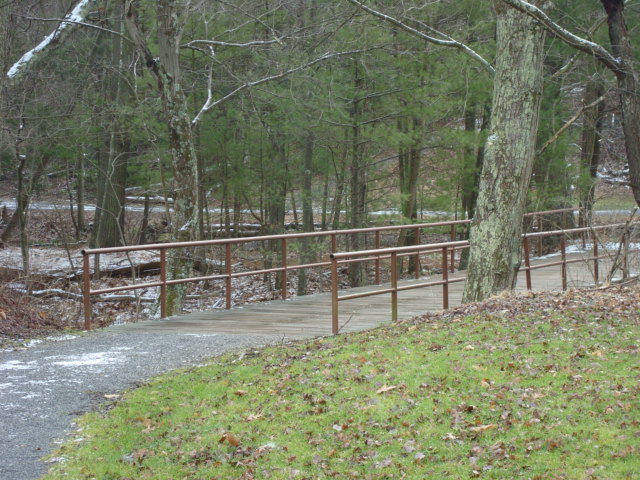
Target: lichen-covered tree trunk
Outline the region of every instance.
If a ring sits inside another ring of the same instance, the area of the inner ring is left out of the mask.
[[[157,11],[158,58],[152,53],[138,25],[134,0],[124,0],[125,20],[130,37],[153,75],[161,98],[168,130],[169,150],[172,161],[174,208],[172,219],[172,231],[174,241],[188,241],[197,239],[200,210],[197,205],[198,169],[190,117],[187,103],[180,79],[180,67],[179,50],[185,22],[183,16],[188,12],[189,2],[185,0],[158,0]],[[190,274],[193,264],[193,257],[183,250],[173,250],[169,257],[168,278],[184,277]],[[178,313],[181,309],[185,294],[183,286],[169,289],[167,301],[167,311],[169,315]]]
[[[640,207],[640,103],[637,74],[634,68],[634,60],[624,14],[624,0],[600,0],[607,14],[608,19],[609,35],[613,56],[621,61],[621,68],[614,72],[617,78],[619,99],[622,115],[622,122],[625,139],[625,145],[629,169],[629,181],[636,203]]]
[[[514,286],[521,259],[522,218],[532,169],[543,84],[544,30],[535,20],[499,2],[494,2],[497,19],[497,48],[490,132],[485,145],[485,157],[480,183],[474,221],[471,229],[469,270],[463,296],[463,302],[479,301]]]

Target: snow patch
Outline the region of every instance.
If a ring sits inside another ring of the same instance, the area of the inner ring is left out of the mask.
[[[10,78],[16,76],[20,69],[31,61],[35,54],[47,48],[52,42],[58,38],[63,30],[67,28],[75,22],[81,22],[85,19],[82,13],[83,9],[93,0],[80,0],[74,9],[67,15],[65,17],[58,27],[35,47],[31,50],[25,53],[9,70],[6,75]]]
[[[52,362],[53,365],[56,365],[68,367],[87,366],[104,365],[111,365],[124,362],[124,358],[118,358],[118,352],[109,351],[107,352],[97,352],[74,356],[62,357],[66,359],[60,361]],[[52,357],[56,359],[60,357]]]
[[[24,363],[24,362],[13,360],[0,364],[0,370],[24,370],[31,369],[35,367],[35,362]]]

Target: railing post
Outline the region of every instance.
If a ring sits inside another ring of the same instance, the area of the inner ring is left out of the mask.
[[[160,290],[160,302],[161,318],[167,318],[167,287],[166,282],[167,278],[166,273],[166,249],[161,248],[159,254],[160,252],[160,279],[161,283]]]
[[[420,251],[416,252],[415,261],[415,278],[418,279],[420,278],[421,267],[420,262]],[[420,229],[416,227],[415,232],[415,237],[416,241],[415,244],[416,246],[420,244],[421,238]]]
[[[566,241],[563,233],[560,244],[561,250],[561,260],[562,264],[561,265],[562,287],[563,291],[567,289],[567,275],[566,252]]]
[[[524,256],[525,266],[525,271],[527,290],[532,290],[532,285],[530,265],[530,257],[528,237],[524,236],[523,241]]]
[[[629,277],[629,267],[628,263],[629,247],[629,235],[627,231],[625,231],[622,238],[623,244],[623,280],[627,280]]]
[[[91,330],[92,306],[90,296],[90,268],[89,255],[83,251],[83,288],[84,322],[84,330]]]
[[[281,242],[281,261],[283,270],[281,276],[281,296],[282,300],[287,300],[287,239],[282,237]]]
[[[381,281],[381,275],[380,268],[381,268],[379,255],[375,261],[375,283],[376,285],[380,285]],[[375,248],[380,250],[381,244],[380,231],[376,229],[375,234]]]
[[[457,237],[456,232],[456,225],[452,223],[451,227],[450,236],[450,240],[451,242],[455,242]],[[450,267],[451,269],[451,273],[454,273],[455,269],[455,248],[451,248],[451,263]]]
[[[599,282],[599,256],[598,245],[597,240],[595,235],[592,236],[593,245],[594,267],[594,277],[595,285],[597,286]]]
[[[331,235],[331,253],[336,253],[337,251],[337,235],[338,234],[334,233],[332,234]]]
[[[539,238],[538,236],[537,249],[537,253],[540,258],[543,254],[543,243],[542,236],[540,236]],[[542,217],[539,213],[539,215],[537,215],[537,230],[538,232],[542,232],[543,230]]]
[[[226,276],[225,283],[226,309],[230,309],[232,301],[232,280],[231,273],[232,275],[231,254],[231,243],[225,243],[225,264]]]
[[[333,335],[337,334],[339,330],[339,321],[338,317],[339,313],[338,306],[338,280],[337,259],[331,257],[331,288],[332,310],[332,331]],[[332,238],[336,238],[333,235]]]
[[[391,286],[392,290],[391,294],[392,306],[392,321],[396,322],[398,318],[398,307],[397,274],[397,253],[392,251],[391,256]]]
[[[442,268],[443,290],[443,309],[449,309],[449,299],[448,276],[448,260],[447,247],[442,247]]]

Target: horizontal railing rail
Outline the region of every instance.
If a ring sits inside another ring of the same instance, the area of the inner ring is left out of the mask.
[[[339,302],[376,295],[391,294],[391,321],[398,321],[398,292],[411,289],[442,286],[442,299],[443,309],[449,309],[449,284],[466,281],[466,277],[450,278],[447,264],[449,252],[469,247],[469,241],[457,241],[432,244],[358,251],[354,252],[338,252],[331,254],[331,268],[332,330],[333,334],[339,333]],[[599,260],[606,257],[599,254],[598,241],[593,238],[593,255],[586,258],[568,259],[566,252],[566,240],[568,236],[595,232],[606,229],[625,229],[621,241],[625,247],[623,258],[623,270],[628,271],[628,258],[629,227],[640,223],[630,222],[595,226],[526,233],[522,235],[523,258],[527,289],[532,290],[531,270],[561,265],[561,274],[562,289],[567,290],[567,264],[589,261],[594,262],[593,271],[594,283],[599,282]],[[340,265],[360,261],[369,260],[374,257],[390,259],[390,287],[339,296],[339,283],[338,270]],[[441,280],[398,286],[397,258],[406,255],[424,254],[441,252],[442,274]],[[560,260],[531,266],[529,241],[553,236],[560,236]]]
[[[381,235],[386,232],[409,230],[413,230],[416,244],[420,246],[422,230],[448,228],[450,241],[455,241],[458,234],[457,227],[470,224],[470,219],[422,223],[312,232],[303,232],[236,238],[225,238],[186,242],[161,243],[89,249],[82,250],[83,260],[83,295],[84,329],[91,329],[92,306],[91,297],[97,295],[160,287],[160,316],[164,319],[167,315],[167,286],[206,281],[225,281],[225,305],[228,310],[232,305],[232,280],[236,278],[273,273],[280,273],[281,299],[287,299],[287,272],[308,268],[319,268],[332,266],[330,260],[290,265],[287,261],[288,242],[300,239],[313,239],[329,237],[331,242],[329,253],[335,253],[338,248],[338,238],[347,235],[374,233],[375,250],[381,250]],[[96,289],[91,289],[91,256],[98,256],[102,254],[128,253],[138,251],[158,251],[160,259],[159,281],[139,283]],[[170,250],[218,246],[224,248],[224,273],[173,279],[167,279],[167,254]],[[280,252],[281,262],[280,266],[239,272],[232,272],[232,250],[235,246],[257,242],[280,242]],[[560,209],[527,213],[524,217],[533,217],[540,224],[545,215],[562,214],[562,224],[566,224],[566,216],[573,208]],[[379,285],[381,281],[381,272],[380,261],[384,259],[378,255],[372,255],[370,259],[374,262],[375,284]],[[453,272],[455,268],[455,250],[451,250],[447,269]],[[419,263],[415,269],[415,277],[420,278]]]

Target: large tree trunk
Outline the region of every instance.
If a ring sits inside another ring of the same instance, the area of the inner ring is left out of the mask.
[[[313,155],[314,137],[313,133],[310,129],[306,135],[305,142],[302,189],[302,228],[303,232],[310,232],[314,231],[313,205],[312,198],[312,183]],[[313,250],[313,240],[305,238],[301,242],[301,250],[300,259],[301,263],[311,263],[315,256]],[[298,280],[297,295],[306,295],[308,288],[307,269],[301,269],[298,274]]]
[[[534,159],[536,136],[543,85],[544,30],[535,20],[499,2],[494,2],[497,18],[497,42],[496,65],[490,133],[485,146],[485,158],[481,178],[475,216],[471,230],[469,271],[463,297],[463,302],[479,301],[497,293],[514,287],[521,259],[522,217]]]
[[[401,199],[400,200],[400,208],[401,214],[405,220],[414,223],[417,221],[417,188],[419,175],[420,159],[419,141],[414,141],[413,145],[401,147],[398,155],[399,165],[399,183]],[[416,241],[416,233],[414,229],[404,229],[399,232],[398,245],[403,246],[415,245]],[[404,133],[408,133],[409,129],[407,123],[411,123],[411,129],[416,130],[420,128],[420,122],[416,119],[409,120],[405,118],[401,123],[400,128]],[[408,259],[408,266],[407,271],[413,273],[420,267],[415,256],[410,256]],[[402,272],[403,260],[401,257],[398,261],[399,271]]]
[[[361,126],[362,104],[364,100],[360,97],[364,82],[358,58],[353,60],[353,76],[354,96],[350,113],[352,125],[350,128],[351,132],[350,192],[349,226],[353,229],[364,228],[366,221],[365,203],[366,199],[366,168],[364,164],[362,149]],[[351,285],[355,287],[364,284],[364,266],[362,262],[354,262],[349,265],[349,276]],[[348,235],[349,251],[359,251],[365,248],[363,234],[354,233]]]
[[[595,188],[600,157],[600,140],[604,108],[604,102],[600,102],[584,110],[581,143],[580,168],[581,172],[579,184],[579,225],[583,227],[591,225],[593,205],[595,198]],[[587,83],[583,103],[588,106],[598,99],[605,91],[600,77],[597,73],[593,78],[589,79]]]
[[[640,206],[640,98],[638,98],[638,78],[633,66],[634,62],[629,36],[624,15],[624,0],[600,0],[607,14],[608,20],[609,34],[613,56],[621,61],[621,68],[615,72],[617,79],[626,151],[629,168],[629,182],[633,192],[636,203]]]
[[[178,241],[196,240],[198,228],[200,211],[197,207],[198,166],[187,102],[180,80],[180,67],[179,52],[184,23],[182,16],[186,14],[188,2],[173,0],[159,0],[157,7],[158,58],[152,53],[138,26],[134,4],[134,0],[124,0],[125,12],[125,20],[130,37],[153,75],[162,101],[168,131],[169,149],[172,160],[174,207],[172,222],[173,240]],[[188,276],[192,268],[192,259],[182,251],[172,250],[169,260],[168,271],[168,279]],[[178,313],[181,309],[185,294],[183,285],[168,290],[167,311],[169,315]]]

